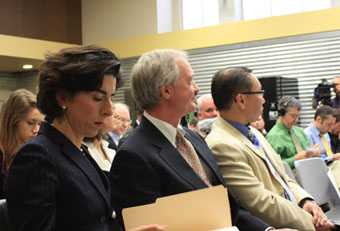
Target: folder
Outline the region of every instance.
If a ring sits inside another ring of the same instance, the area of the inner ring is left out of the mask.
[[[166,231],[208,231],[220,229],[223,230],[238,230],[236,227],[232,227],[229,203],[227,189],[221,185],[212,187],[159,198],[154,203],[146,205],[127,208],[123,209],[122,213],[126,230],[129,230],[138,226],[154,224],[166,225]]]

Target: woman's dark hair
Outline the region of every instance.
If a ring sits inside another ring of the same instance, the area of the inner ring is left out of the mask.
[[[73,96],[80,91],[92,91],[99,90],[102,85],[104,74],[113,75],[116,79],[116,90],[123,85],[123,81],[120,70],[120,61],[113,52],[105,48],[95,45],[89,45],[91,46],[72,47],[63,49],[56,53],[46,53],[46,60],[41,66],[39,76],[39,87],[37,97],[37,103],[40,111],[47,116],[48,121],[51,121],[56,118],[60,118],[63,114],[63,110],[57,102],[56,97],[57,90],[66,90],[70,96]]]

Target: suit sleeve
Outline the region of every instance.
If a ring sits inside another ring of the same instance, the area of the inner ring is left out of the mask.
[[[32,143],[24,146],[16,155],[11,165],[8,175],[6,185],[6,193],[11,225],[14,230],[22,231],[25,230],[41,230],[50,231],[55,230],[56,212],[56,206],[55,202],[56,188],[57,184],[56,169],[48,151],[42,148],[41,146]]]
[[[264,187],[263,183],[259,181],[248,162],[247,157],[244,153],[248,153],[246,149],[240,149],[237,144],[227,143],[210,143],[210,147],[215,155],[216,160],[228,189],[239,198],[242,204],[254,215],[276,228],[295,228],[301,230],[314,230],[314,227],[312,223],[312,216],[308,213],[279,195],[268,190]],[[285,226],[282,226],[284,220]]]
[[[140,156],[130,151],[120,150],[116,155],[111,168],[109,176],[112,202],[118,218],[123,225],[122,215],[121,212],[123,208],[144,204],[153,203],[159,196],[160,186],[157,175],[150,164]]]

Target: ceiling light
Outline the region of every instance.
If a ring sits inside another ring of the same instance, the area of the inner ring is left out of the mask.
[[[29,64],[25,64],[24,66],[23,64],[23,69],[32,69],[33,67],[33,65]]]

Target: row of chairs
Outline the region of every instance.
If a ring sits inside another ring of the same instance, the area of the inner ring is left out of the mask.
[[[336,185],[332,174],[330,170],[322,159],[315,157],[316,158],[311,158],[299,160],[294,162],[296,171],[296,180],[302,188],[303,188],[314,197],[316,203],[322,207],[327,207],[330,209],[326,213],[328,219],[338,224],[340,223],[340,194],[337,185]],[[287,163],[283,162],[287,175],[293,179],[295,179],[294,174],[291,169]]]

